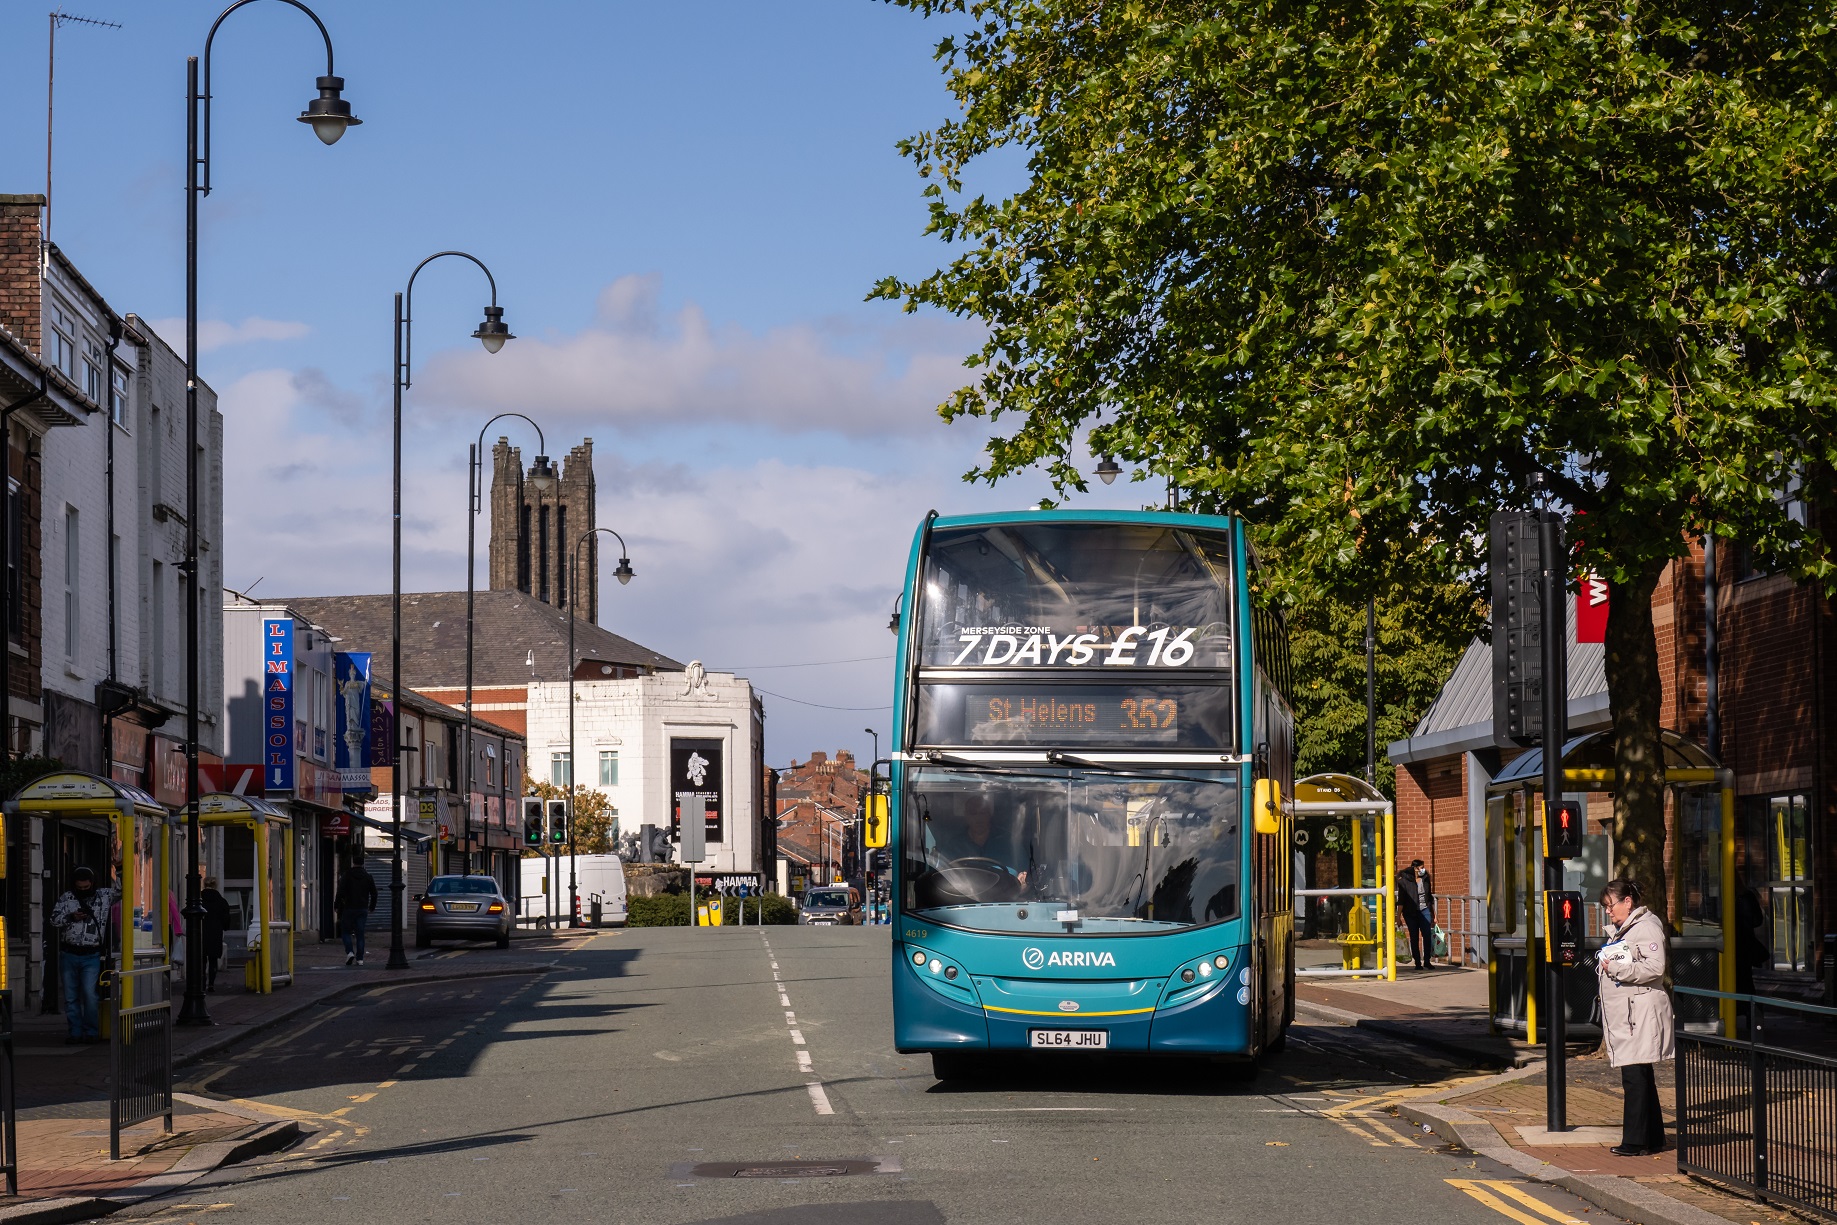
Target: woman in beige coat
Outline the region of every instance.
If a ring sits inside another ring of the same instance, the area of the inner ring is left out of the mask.
[[[1620,1068],[1625,1098],[1622,1144],[1610,1150],[1618,1155],[1639,1156],[1660,1152],[1664,1146],[1664,1125],[1652,1064],[1674,1057],[1674,1025],[1672,1005],[1664,982],[1668,968],[1668,934],[1661,919],[1640,904],[1641,892],[1634,881],[1621,877],[1608,883],[1600,894],[1613,938],[1599,951],[1598,967],[1602,1028],[1611,1066]]]

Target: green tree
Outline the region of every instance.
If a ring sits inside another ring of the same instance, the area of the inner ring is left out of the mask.
[[[1411,735],[1476,632],[1484,627],[1485,610],[1468,587],[1458,584],[1432,583],[1414,589],[1395,584],[1375,597],[1376,785],[1395,798],[1395,768],[1384,755],[1387,744]],[[1329,770],[1363,776],[1366,757],[1366,674],[1365,655],[1366,603],[1316,592],[1298,600],[1287,612],[1295,684],[1297,777]]]
[[[1837,168],[1837,37],[1825,4],[1459,0],[892,0],[958,28],[937,50],[962,114],[904,142],[930,197],[930,231],[958,248],[950,265],[916,281],[885,278],[874,295],[979,318],[987,330],[969,382],[940,408],[946,417],[1007,418],[975,476],[989,479],[1041,465],[1063,489],[1080,489],[1084,447],[1168,474],[1201,505],[1244,511],[1281,545],[1290,573],[1352,601],[1381,582],[1389,549],[1425,541],[1450,579],[1481,569],[1488,513],[1528,503],[1529,478],[1541,473],[1560,503],[1588,517],[1580,558],[1610,584],[1607,671],[1617,744],[1616,866],[1652,884],[1654,909],[1664,907],[1659,681],[1649,600],[1663,566],[1704,530],[1741,539],[1790,572],[1831,585],[1836,570],[1816,517],[1787,514],[1779,491],[1797,481],[1815,504],[1832,496],[1837,410],[1831,375],[1837,304],[1823,288],[1837,252],[1831,205]],[[1024,185],[994,200],[968,190],[979,158],[1004,149],[1027,157]]]
[[[573,788],[572,814],[574,847],[577,854],[606,854],[614,852],[612,829],[615,819],[612,806],[603,792],[576,783]],[[539,796],[546,800],[568,798],[568,789],[546,782],[538,782],[526,775],[523,794]],[[538,852],[526,847],[523,855],[528,858]]]

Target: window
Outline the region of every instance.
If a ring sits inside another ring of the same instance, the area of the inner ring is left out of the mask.
[[[78,509],[67,505],[65,516],[65,537],[64,648],[67,659],[74,659],[77,655],[79,620],[78,592],[79,588],[79,514]]]
[[[103,348],[92,338],[84,337],[83,384],[84,393],[96,404],[101,405],[103,401],[103,369],[106,363]]]
[[[482,746],[482,755],[484,759],[484,768],[483,772],[485,784],[488,789],[497,787],[497,750],[494,744],[487,743]]]
[[[116,365],[112,372],[113,388],[112,421],[125,429],[128,425],[131,396],[130,372],[127,367]]]
[[[8,639],[18,636],[23,628],[23,607],[21,578],[19,565],[23,535],[23,519],[24,503],[18,483],[9,477],[7,495],[6,580],[8,584]]]
[[[551,784],[560,787],[568,787],[572,785],[571,770],[571,751],[557,751],[551,753]]]
[[[52,364],[74,381],[77,376],[77,353],[75,339],[78,330],[75,320],[61,304],[53,301],[51,309],[52,334],[50,342]]]
[[[603,787],[609,787],[618,785],[618,769],[619,765],[618,754],[616,750],[600,750],[599,755],[599,784]]]

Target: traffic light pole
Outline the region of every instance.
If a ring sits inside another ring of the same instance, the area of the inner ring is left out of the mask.
[[[1542,720],[1544,821],[1547,825],[1543,848],[1550,849],[1549,823],[1556,820],[1562,799],[1567,703],[1566,650],[1568,635],[1566,599],[1567,566],[1562,519],[1558,512],[1545,508],[1539,514],[1539,546],[1541,573],[1543,684]],[[1547,1129],[1552,1132],[1566,1132],[1566,992],[1561,958],[1546,953],[1548,1018],[1546,1033]],[[1547,856],[1544,860],[1544,885],[1546,892],[1563,889],[1563,860]],[[1554,918],[1545,906],[1546,950],[1555,945],[1548,927]]]

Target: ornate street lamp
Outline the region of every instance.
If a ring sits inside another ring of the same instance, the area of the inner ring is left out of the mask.
[[[182,569],[186,583],[186,702],[187,868],[185,917],[186,967],[184,995],[177,1023],[211,1025],[204,987],[203,921],[198,757],[200,684],[199,479],[198,460],[200,443],[197,399],[198,309],[198,201],[211,191],[210,126],[210,77],[214,37],[226,17],[256,0],[237,0],[220,13],[208,32],[202,63],[202,89],[199,57],[187,58],[186,251],[186,397],[188,445],[186,449],[187,508],[185,557]],[[310,124],[323,143],[334,144],[348,128],[361,123],[341,95],[344,82],[335,72],[332,43],[323,21],[300,0],[281,0],[309,16],[324,38],[327,72],[316,80],[320,96],[310,101],[299,119]]]

